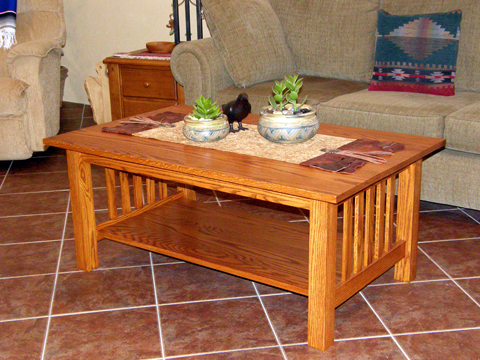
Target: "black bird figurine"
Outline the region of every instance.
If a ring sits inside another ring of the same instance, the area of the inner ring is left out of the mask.
[[[237,132],[241,130],[247,130],[249,129],[242,126],[242,121],[251,111],[251,105],[248,100],[248,95],[245,93],[241,93],[236,99],[222,105],[223,113],[227,116],[230,126],[230,132]],[[238,122],[238,129],[234,131],[233,124],[234,122]]]

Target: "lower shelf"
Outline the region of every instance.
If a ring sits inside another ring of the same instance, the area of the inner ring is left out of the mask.
[[[106,238],[193,263],[301,294],[308,295],[308,250],[309,228],[307,223],[291,223],[267,217],[183,199],[179,199],[165,204],[110,226],[102,228],[98,231],[98,239]]]

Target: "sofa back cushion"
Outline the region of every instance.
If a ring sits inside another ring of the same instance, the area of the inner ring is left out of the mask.
[[[282,78],[286,75],[292,75],[296,70],[293,56],[287,45],[282,27],[278,18],[267,0],[203,0],[202,5],[208,26],[216,47],[229,74],[237,87],[246,87],[258,83]]]
[[[422,0],[384,0],[381,9],[393,15],[409,15],[435,13],[454,11],[458,9],[462,11],[461,31],[460,38],[456,69],[455,87],[457,90],[480,91],[480,73],[478,70],[480,67],[480,41],[477,40],[480,33],[480,1],[476,0],[446,0],[442,1]]]
[[[369,82],[371,78],[374,60],[376,27],[377,23],[377,12],[379,8],[379,0],[270,0],[273,8],[277,14],[283,27],[289,46],[293,53],[298,70],[301,74]]]

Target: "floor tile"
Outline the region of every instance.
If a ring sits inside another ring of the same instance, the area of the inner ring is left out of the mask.
[[[420,334],[415,335],[399,336],[396,338],[411,360],[436,359],[474,360],[480,359],[480,330],[468,330],[464,331],[458,331],[438,333]]]
[[[0,194],[0,216],[15,216],[22,215],[45,214],[66,212],[69,195],[69,191],[59,191],[55,192],[46,192],[26,194]]]
[[[377,360],[406,360],[406,358],[396,344],[391,338],[375,338],[371,339],[348,341],[341,341],[337,342],[331,347],[325,351],[320,351],[305,345],[301,346],[288,346],[284,348],[289,360]]]
[[[60,241],[55,241],[51,242],[45,242],[26,244],[0,246],[0,278],[4,277],[23,276],[30,275],[55,273],[57,265],[61,243]]]
[[[421,242],[439,240],[475,238],[480,237],[480,224],[472,219],[461,211],[459,209],[455,211],[443,211],[421,212],[419,218],[419,228],[418,241]]]
[[[456,281],[462,288],[464,290],[473,298],[480,304],[480,278],[472,278],[474,279],[470,279],[456,280]]]
[[[64,224],[65,226],[65,214],[53,214],[51,215],[44,215],[24,216],[4,218],[0,220],[0,244],[18,243],[51,240],[58,240],[62,239]]]
[[[479,259],[480,249],[480,238],[473,240],[466,240],[450,241],[426,243],[420,245],[420,248],[427,254],[445,271],[454,278],[461,277],[467,277],[480,276],[480,263]]]
[[[53,314],[61,314],[88,311],[155,305],[155,300],[153,286],[152,276],[150,267],[137,267],[133,268],[129,268],[110,270],[104,270],[88,272],[79,272],[67,274],[59,274],[57,282],[53,307]]]
[[[108,240],[103,240],[98,242],[99,269],[103,269],[134,266],[143,266],[150,265],[150,261],[149,252],[141,249]],[[73,240],[69,240],[64,242],[60,265],[60,272],[77,271],[78,269],[76,262],[75,244]]]
[[[291,294],[292,295],[270,296],[261,297],[274,328],[282,344],[291,344],[307,342],[308,316],[308,299],[303,296]],[[387,332],[363,299],[357,294],[336,309],[335,314],[335,339],[384,335],[388,334]]]
[[[418,251],[417,258],[417,273],[416,277],[414,281],[423,281],[444,279],[448,279],[448,276],[424,254],[420,251]],[[376,285],[381,284],[397,283],[400,282],[394,279],[394,266],[391,269],[371,283]]]
[[[258,299],[247,298],[221,301],[214,301],[164,306],[160,306],[163,339],[165,348],[166,356],[176,356],[209,352],[251,348],[277,345],[274,337]]]
[[[68,178],[67,172],[54,172],[50,173],[40,173],[16,175],[8,175],[1,188],[0,193],[4,194],[23,193],[27,193],[44,191],[67,190],[69,189]]]
[[[45,359],[51,360],[80,359],[96,360],[115,359],[121,360],[154,359],[161,358],[161,351],[156,308],[141,309],[92,313],[79,315],[52,317],[47,344]]]
[[[455,206],[444,204],[436,203],[425,201],[420,201],[420,211],[424,211],[443,210],[453,210],[458,208]]]
[[[13,161],[0,161],[0,175],[5,175],[11,166],[12,162]]]
[[[451,281],[439,281],[440,282],[402,284],[370,287],[366,288],[362,292],[389,329],[395,334],[404,333],[467,328],[480,326],[480,309],[463,291]]]
[[[480,211],[476,210],[468,209],[463,209],[464,213],[465,212],[479,223],[480,223]]]
[[[244,360],[248,359],[269,360],[283,360],[284,358],[279,348],[265,348],[267,349],[244,350],[240,351],[228,352],[223,352],[214,354],[210,354],[194,356],[190,356],[175,358],[170,359],[187,360]]]
[[[57,172],[61,171],[63,172],[67,171],[67,163],[66,156],[37,156],[29,159],[18,161],[13,161],[12,167],[10,168],[9,175],[15,175],[35,173],[42,172]]]
[[[31,320],[16,321],[0,323],[0,334],[8,334],[8,336],[0,336],[0,358],[4,360],[24,360],[41,359],[41,357],[47,323],[47,319],[37,319]]]
[[[37,276],[7,279],[0,279],[0,320],[15,319],[20,319],[32,317],[48,316],[54,285],[54,275],[46,275],[44,276]]]
[[[255,285],[260,295],[267,295],[280,294],[284,294],[288,293],[287,291],[274,287],[263,284],[257,283],[255,283]]]
[[[255,296],[256,293],[252,283],[250,281],[192,264],[182,263],[155,267],[155,275],[158,300],[160,304],[172,303],[186,301],[194,301],[226,298],[248,296]]]

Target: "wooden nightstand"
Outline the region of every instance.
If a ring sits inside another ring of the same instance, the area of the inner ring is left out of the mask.
[[[170,65],[170,61],[160,60],[136,59],[113,57],[108,57],[103,62],[107,65],[109,80],[110,96],[112,120],[118,119],[178,104],[184,104],[184,94],[183,89],[175,80],[171,72]]]

